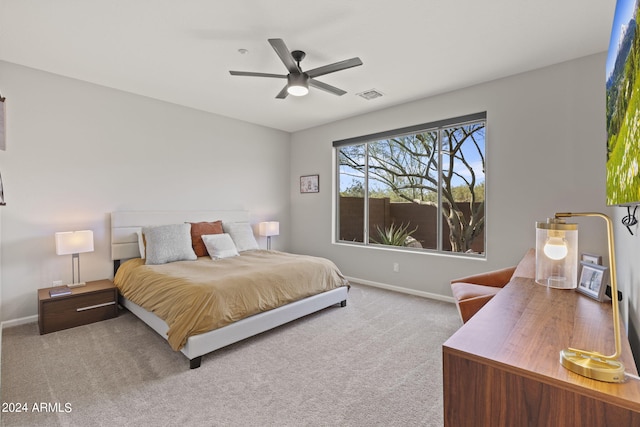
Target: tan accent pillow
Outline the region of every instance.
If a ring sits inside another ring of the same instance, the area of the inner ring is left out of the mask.
[[[203,222],[191,223],[191,230],[192,246],[194,251],[198,257],[205,256],[210,256],[202,239],[202,235],[222,234],[223,232],[222,221],[216,221],[214,222]]]

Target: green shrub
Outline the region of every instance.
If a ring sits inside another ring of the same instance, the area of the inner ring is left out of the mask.
[[[379,244],[395,246],[406,246],[407,242],[410,241],[411,235],[418,229],[417,225],[412,231],[407,231],[409,227],[410,223],[406,225],[402,224],[399,227],[394,224],[383,230],[378,226],[376,226],[378,236],[378,240],[372,238],[371,240],[375,243]]]

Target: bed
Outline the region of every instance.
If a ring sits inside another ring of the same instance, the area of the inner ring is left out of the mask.
[[[241,210],[222,211],[120,211],[111,213],[111,255],[114,265],[114,281],[120,292],[120,304],[139,318],[166,340],[173,349],[181,352],[190,360],[190,369],[199,368],[202,356],[218,349],[334,305],[346,306],[348,283],[331,261],[325,259],[265,250],[250,246],[236,255],[214,259],[208,255],[147,266],[140,253],[146,250],[139,242],[142,228],[146,229],[145,239],[152,239],[154,230],[169,224],[209,224],[215,221],[225,225],[224,235],[228,226],[237,225],[248,227],[249,213]],[[190,281],[194,292],[210,292],[209,287],[220,289],[225,293],[236,287],[236,279],[239,287],[250,286],[248,292],[259,292],[255,308],[245,303],[245,295],[233,297],[224,303],[222,297],[187,293],[186,281]],[[289,278],[280,275],[284,270],[295,272],[298,261],[313,264],[315,269],[322,269],[311,277],[301,276],[299,271]],[[186,306],[197,306],[197,310],[210,314],[195,315],[180,306],[182,300],[187,301]],[[176,327],[176,316],[189,318],[189,327]],[[238,305],[240,300],[243,312],[229,314],[225,307]],[[152,290],[160,296],[144,296],[137,286]],[[200,279],[214,271],[215,278],[204,286]],[[265,294],[276,295],[275,301],[265,301]],[[152,261],[158,253],[146,253],[147,261]],[[268,290],[272,283],[285,289]],[[153,249],[152,240],[147,242],[147,250]],[[297,287],[295,280],[305,284]],[[172,280],[164,281],[163,274]],[[239,285],[243,279],[248,285]],[[242,248],[242,243],[238,242],[237,248]],[[230,234],[238,240],[238,234]],[[276,268],[274,262],[282,263]],[[250,273],[254,276],[242,278]]]

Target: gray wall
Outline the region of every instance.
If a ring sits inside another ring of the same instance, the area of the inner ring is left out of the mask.
[[[114,210],[155,209],[159,210],[237,208],[250,210],[254,222],[268,219],[281,220],[281,235],[273,239],[274,248],[325,256],[335,261],[346,274],[364,282],[438,298],[450,298],[449,279],[514,264],[534,242],[534,224],[558,211],[602,211],[615,217],[619,283],[629,298],[622,306],[634,330],[640,330],[640,237],[631,235],[619,223],[626,210],[605,207],[605,186],[604,53],[318,127],[290,135],[286,133],[6,63],[0,61],[0,86],[7,99],[7,152],[0,151],[0,168],[5,186],[7,206],[3,207],[0,226],[2,230],[0,313],[3,321],[36,315],[35,290],[56,279],[70,280],[70,259],[55,255],[53,233],[90,227],[95,232],[96,252],[81,255],[83,280],[110,277],[108,213]],[[358,248],[332,243],[334,165],[331,141],[487,110],[487,259],[483,260],[440,255],[393,252],[378,248]],[[580,251],[606,254],[604,228],[593,219],[583,219],[581,223]],[[299,194],[299,176],[320,173],[320,193]],[[400,272],[393,273],[393,262],[400,263]]]
[[[453,278],[515,264],[529,247],[535,246],[535,222],[544,220],[558,211],[610,210],[605,206],[605,190],[604,53],[475,86],[295,133],[292,139],[291,169],[293,181],[300,175],[320,173],[321,191],[317,194],[300,194],[292,188],[292,250],[332,258],[347,275],[362,281],[389,287],[398,287],[424,295],[451,296],[449,282]],[[443,255],[406,253],[375,248],[354,247],[332,242],[335,169],[331,141],[474,113],[487,111],[487,228],[487,258],[483,260]],[[581,251],[605,254],[604,226],[580,235]],[[393,262],[399,263],[400,272],[393,272]]]
[[[275,248],[288,248],[290,135],[283,132],[11,64],[0,61],[0,86],[7,101],[7,150],[0,153],[0,163],[7,204],[2,210],[2,320],[14,319],[37,314],[35,289],[51,285],[52,280],[71,281],[71,257],[55,255],[54,232],[92,228],[94,232],[95,252],[80,255],[83,281],[113,276],[110,258],[109,212],[116,210],[179,210],[246,209],[252,214],[252,223],[268,219],[281,221],[281,236],[272,240]]]
[[[619,285],[626,297],[621,306],[623,318],[630,332],[630,340],[636,354],[640,354],[640,227],[634,226],[634,237],[620,223],[627,209],[605,205],[605,164],[606,150],[604,68],[606,53],[591,56],[429,98],[296,133],[292,137],[291,172],[293,181],[300,175],[320,173],[321,192],[317,194],[299,194],[296,187],[292,187],[292,251],[325,256],[335,261],[345,274],[364,283],[437,298],[451,296],[449,281],[454,278],[516,264],[527,249],[535,246],[535,221],[542,221],[560,211],[600,211],[614,218]],[[331,141],[487,110],[487,259],[483,260],[443,255],[407,253],[337,244],[332,240],[335,171]],[[580,252],[600,253],[608,266],[605,223],[596,218],[571,219],[580,225]],[[400,263],[400,271],[394,274],[392,265]]]
[[[617,207],[613,218],[615,226],[616,250],[616,257],[619,287],[623,292],[625,297],[621,304],[621,309],[623,313],[628,313],[628,333],[638,369],[640,369],[640,226],[637,225],[632,228],[633,236],[621,223],[622,218],[627,215],[627,208]]]

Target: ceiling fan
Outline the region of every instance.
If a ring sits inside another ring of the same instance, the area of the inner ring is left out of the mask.
[[[315,80],[316,77],[342,70],[362,65],[362,61],[357,57],[316,68],[308,71],[302,71],[299,64],[306,55],[304,51],[296,50],[290,52],[282,39],[268,39],[268,41],[276,52],[287,69],[289,73],[287,75],[279,74],[237,71],[230,71],[230,75],[278,78],[285,78],[288,80],[287,84],[278,94],[275,98],[284,99],[289,94],[296,96],[304,96],[309,92],[308,87],[311,86],[339,96],[343,95],[347,92],[331,85]]]

